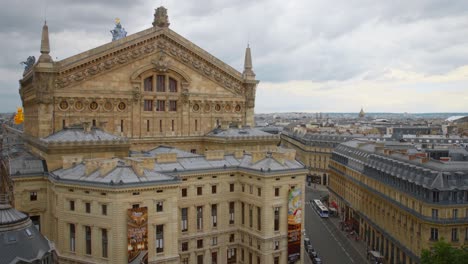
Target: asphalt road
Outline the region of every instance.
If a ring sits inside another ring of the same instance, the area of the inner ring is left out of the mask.
[[[313,205],[309,204],[309,200],[318,199],[327,193],[326,191],[322,191],[306,188],[306,201],[305,210],[306,216],[305,227],[307,235],[309,238],[313,247],[316,251],[324,264],[362,264],[367,262],[356,250],[350,243],[357,243],[351,240],[346,237],[344,232],[340,230],[332,223],[330,219],[320,217],[317,212],[313,209]]]

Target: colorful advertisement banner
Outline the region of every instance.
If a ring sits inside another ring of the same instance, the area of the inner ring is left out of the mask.
[[[290,189],[288,199],[288,263],[291,264],[296,263],[300,260],[301,242],[301,234],[302,212],[302,194],[301,189],[297,188],[293,188],[295,189]]]
[[[148,228],[147,224],[148,216],[148,212],[147,207],[142,207],[140,208],[133,208],[127,210],[127,231],[128,253],[128,263],[135,264],[145,263],[146,264],[148,263]]]

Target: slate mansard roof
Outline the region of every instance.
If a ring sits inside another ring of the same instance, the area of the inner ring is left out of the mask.
[[[185,173],[191,173],[222,170],[229,169],[237,169],[268,173],[291,171],[304,170],[304,165],[296,160],[285,159],[279,160],[273,157],[271,153],[267,153],[253,161],[253,156],[249,154],[245,154],[237,158],[233,155],[222,155],[222,158],[216,159],[210,159],[205,156],[188,153],[184,151],[169,147],[159,147],[148,152],[143,152],[142,156],[138,152],[134,152],[132,157],[121,159],[116,158],[112,159],[106,159],[86,160],[78,164],[67,168],[63,168],[50,172],[50,175],[53,180],[81,184],[121,187],[125,187],[137,185],[164,184],[175,184],[180,181],[179,175]],[[157,153],[167,154],[168,153],[176,153],[177,159],[169,162],[157,162],[158,157]],[[90,162],[96,162],[93,168],[89,163]]]
[[[445,191],[468,190],[468,161],[441,161],[428,158],[425,152],[417,149],[412,144],[395,142],[377,143],[366,141],[353,140],[342,144],[335,148],[334,153],[347,159],[347,165],[362,172],[365,172],[365,167],[386,173],[395,177],[423,187],[427,189]],[[449,154],[452,150],[455,153],[460,151],[460,149],[449,149]],[[335,160],[340,161],[340,157],[334,157]]]

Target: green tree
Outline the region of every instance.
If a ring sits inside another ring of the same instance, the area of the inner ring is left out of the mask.
[[[423,249],[421,256],[421,264],[468,264],[468,248],[464,246],[459,248],[452,247],[450,243],[447,242],[446,243],[442,237],[438,242],[437,241],[431,249]]]

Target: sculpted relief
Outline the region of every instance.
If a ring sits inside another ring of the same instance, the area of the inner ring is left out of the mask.
[[[179,44],[173,40],[164,35],[160,35],[152,41],[148,41],[146,45],[136,45],[132,48],[126,48],[116,52],[111,56],[105,55],[99,58],[94,59],[84,65],[78,65],[75,67],[59,73],[56,83],[56,88],[64,88],[69,86],[91,78],[101,73],[108,72],[114,68],[122,66],[126,64],[143,58],[157,52],[160,53],[159,58],[151,62],[158,71],[166,71],[170,65],[167,55],[174,59],[178,60],[187,66],[193,69],[202,75],[216,82],[223,87],[238,95],[244,95],[244,90],[241,81],[237,80],[221,70],[213,64],[205,60]],[[134,92],[134,99],[139,98],[139,95]]]

